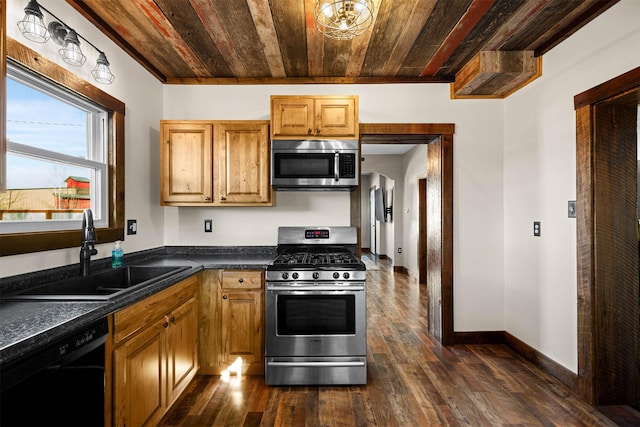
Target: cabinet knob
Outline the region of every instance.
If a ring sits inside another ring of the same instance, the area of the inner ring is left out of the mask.
[[[166,322],[164,324],[163,322],[163,327],[166,328],[168,328],[169,324],[170,323]]]
[[[221,201],[225,201],[226,199],[226,197],[222,196],[220,198]]]
[[[203,199],[206,201],[211,201],[211,198],[207,196]]]
[[[223,297],[222,298],[226,300],[228,298],[227,295],[223,295]]]
[[[316,131],[316,134],[320,134],[321,130],[321,129],[318,128]]]
[[[310,127],[308,130],[308,134],[311,135],[313,131]]]
[[[170,319],[171,324],[172,323],[175,323],[175,318],[173,315]]]
[[[244,282],[243,278],[239,278],[238,282],[239,280],[239,283],[243,283]]]

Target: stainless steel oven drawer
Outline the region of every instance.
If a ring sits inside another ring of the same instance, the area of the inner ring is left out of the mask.
[[[269,385],[356,385],[367,384],[367,370],[366,357],[267,357],[265,368],[265,382]]]

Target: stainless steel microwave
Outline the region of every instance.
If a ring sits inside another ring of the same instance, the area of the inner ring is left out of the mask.
[[[359,149],[358,140],[272,140],[271,155],[271,184],[276,190],[319,191],[351,191],[359,185]]]

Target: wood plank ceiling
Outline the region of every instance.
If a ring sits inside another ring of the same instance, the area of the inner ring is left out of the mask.
[[[316,30],[313,15],[316,0],[66,0],[161,81],[168,84],[250,84],[452,82],[464,80],[464,87],[454,89],[458,95],[499,94],[532,78],[541,56],[619,0],[374,0],[373,25],[361,36],[341,41],[329,39]],[[497,52],[517,52],[517,56],[485,56]]]

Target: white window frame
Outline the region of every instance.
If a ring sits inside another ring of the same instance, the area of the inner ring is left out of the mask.
[[[108,111],[87,100],[79,95],[51,83],[38,75],[9,62],[7,66],[7,77],[40,91],[52,97],[72,105],[77,108],[87,112],[87,137],[88,141],[87,154],[88,159],[68,155],[15,142],[7,139],[7,152],[35,159],[67,164],[87,168],[94,171],[91,180],[92,184],[90,188],[91,208],[94,219],[94,225],[98,228],[105,228],[109,226],[108,220],[109,190],[108,157]],[[11,234],[15,233],[68,230],[81,228],[81,220],[72,219],[61,220],[21,220],[17,221],[7,220],[0,221],[0,234]]]

